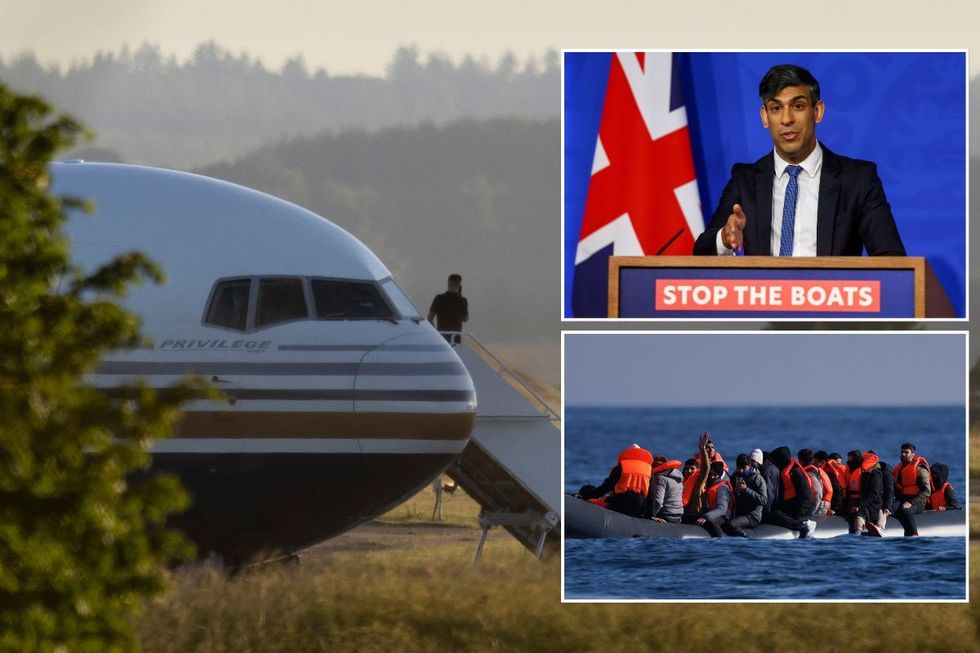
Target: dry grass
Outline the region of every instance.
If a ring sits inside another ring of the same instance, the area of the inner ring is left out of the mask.
[[[474,569],[469,547],[438,547],[425,551],[336,556],[328,569],[270,569],[231,581],[216,571],[200,570],[179,575],[171,592],[151,605],[139,628],[146,652],[254,652],[379,651],[546,651],[675,650],[717,652],[721,647],[747,651],[797,650],[806,637],[806,650],[889,651],[974,651],[978,609],[965,605],[852,604],[805,607],[789,604],[767,605],[562,605],[559,601],[559,568],[556,560],[540,564],[516,545],[498,548]]]
[[[431,486],[427,486],[413,497],[390,511],[379,518],[380,522],[401,523],[407,522],[418,523],[431,523],[435,504],[435,493]],[[454,493],[443,492],[442,524],[471,527],[478,529],[476,518],[480,510],[479,505],[464,492],[463,488],[457,488]],[[442,480],[444,484],[452,484],[451,480],[444,476]]]
[[[746,652],[798,650],[804,637],[806,650],[854,652],[900,650],[957,652],[975,651],[980,607],[961,604],[835,604],[804,606],[792,604],[748,605],[662,604],[658,605],[560,604],[559,597],[560,572],[557,559],[539,563],[512,539],[498,540],[477,568],[472,564],[473,542],[372,552],[338,552],[321,564],[301,564],[299,568],[268,568],[231,580],[216,570],[201,569],[179,573],[170,592],[151,604],[139,626],[144,649],[150,653],[300,653],[326,651],[402,652],[487,651],[711,651],[734,648]],[[979,592],[980,561],[974,565],[970,584]],[[980,505],[974,504],[973,529],[977,531]],[[417,510],[432,506],[422,492]],[[970,553],[980,554],[978,545]]]

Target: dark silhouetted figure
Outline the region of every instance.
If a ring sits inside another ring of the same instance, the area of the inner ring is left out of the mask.
[[[428,318],[452,345],[461,342],[462,324],[468,321],[468,303],[466,298],[462,296],[462,280],[460,274],[451,274],[448,278],[448,287],[447,291],[434,297],[429,311]]]

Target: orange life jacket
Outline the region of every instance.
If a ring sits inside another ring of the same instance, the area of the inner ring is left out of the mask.
[[[929,467],[927,460],[920,456],[915,456],[910,464],[900,463],[894,468],[893,473],[895,483],[903,496],[911,496],[918,495],[920,491],[918,484],[918,467],[923,464],[928,471]],[[931,487],[932,483],[930,474],[929,486]]]
[[[596,498],[588,499],[587,501],[594,504],[604,508],[608,507],[608,503],[606,497]]]
[[[846,468],[848,472],[848,480],[846,486],[844,486],[847,496],[852,505],[860,499],[863,476],[873,467],[878,464],[879,459],[876,454],[865,452],[862,457],[862,461],[858,468],[853,470]]]
[[[821,500],[829,503],[832,499],[833,493],[833,489],[829,477],[825,471],[819,467],[811,464],[803,468],[807,471],[813,470],[817,472],[820,477],[822,485],[818,488],[811,485],[814,493],[814,497],[821,497]]]
[[[847,487],[849,477],[847,466],[833,459],[827,459],[822,468],[829,474],[835,475],[840,486],[844,491]]]
[[[793,458],[787,466],[780,473],[783,489],[782,500],[790,500],[796,497],[797,493],[794,485],[790,476],[790,473],[793,468],[798,468],[806,475],[805,471],[800,464],[797,459]]]
[[[670,471],[670,470],[682,468],[683,464],[680,460],[671,460],[652,468],[651,473],[653,475]]]
[[[717,508],[717,495],[720,487],[724,486],[728,488],[730,497],[727,513],[730,517],[734,512],[735,495],[730,481],[726,479],[715,483],[707,488],[705,492],[708,510],[713,510]]]
[[[682,502],[685,507],[688,504],[691,498],[693,491],[697,484],[698,472],[694,472],[683,480]]]
[[[726,473],[729,471],[729,467],[717,450],[715,450],[712,456],[712,462],[721,462]],[[699,469],[701,466],[701,453],[696,453],[694,459],[698,465]]]
[[[932,492],[929,499],[930,508],[936,510],[941,507],[947,507],[946,494],[946,489],[953,487],[947,480],[941,488]]]
[[[645,497],[648,493],[651,476],[653,458],[649,451],[641,448],[631,447],[621,453],[618,460],[621,470],[620,477],[613,490],[613,494],[621,494],[630,491]]]

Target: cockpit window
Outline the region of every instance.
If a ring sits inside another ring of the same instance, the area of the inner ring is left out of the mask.
[[[273,278],[260,279],[259,283],[258,304],[255,322],[256,327],[264,326],[292,320],[306,319],[308,315],[302,282],[300,278]]]
[[[390,277],[381,282],[382,287],[392,301],[402,317],[410,319],[421,319],[419,312],[411,301]]]
[[[400,318],[418,320],[422,319],[412,303],[390,278],[379,282],[371,280],[315,277],[253,276],[242,278],[219,279],[215,282],[203,319],[203,324],[249,332],[281,323],[303,320],[376,320],[395,321]]]
[[[249,298],[251,283],[250,279],[225,280],[218,283],[212,296],[212,300],[205,319],[206,323],[214,325],[243,331],[246,330]]]
[[[311,284],[317,319],[352,319],[365,318],[388,319],[393,317],[392,310],[385,302],[376,286],[372,283],[313,279]]]

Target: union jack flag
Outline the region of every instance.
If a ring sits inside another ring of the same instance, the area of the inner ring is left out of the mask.
[[[576,317],[607,317],[608,259],[610,255],[688,255],[692,253],[695,236],[704,229],[687,119],[677,67],[677,53],[616,53],[612,58],[581,228],[576,252],[573,288],[573,309]]]

